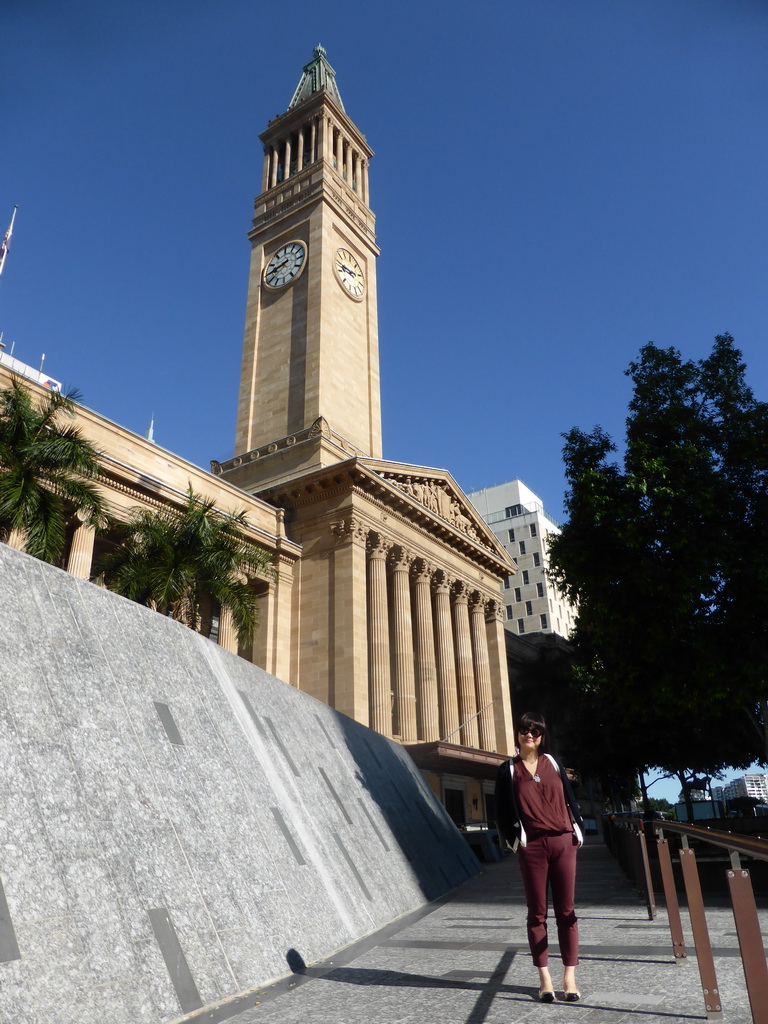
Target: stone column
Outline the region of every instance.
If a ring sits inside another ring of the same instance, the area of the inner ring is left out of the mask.
[[[270,188],[274,188],[277,183],[279,159],[279,155],[278,146],[272,146],[271,161]]]
[[[369,192],[368,169],[367,161],[363,161],[363,199],[367,206],[369,204]]]
[[[368,601],[369,672],[370,728],[387,736],[392,736],[392,704],[390,666],[389,633],[386,575],[386,559],[390,543],[372,534],[369,556]]]
[[[485,602],[480,594],[475,592],[470,603],[470,626],[475,676],[475,685],[479,715],[478,720],[479,745],[481,749],[491,751],[496,749],[496,739],[494,726],[493,707],[493,699],[485,622]]]
[[[486,633],[488,649],[492,694],[494,700],[494,719],[496,738],[496,752],[509,754],[514,753],[515,743],[506,653],[502,600],[494,598],[488,601],[486,608]]]
[[[359,153],[355,151],[353,162],[353,173],[351,185],[356,192],[360,195],[362,194],[361,171],[361,158]]]
[[[437,741],[440,737],[438,707],[437,673],[435,657],[435,643],[431,597],[431,571],[429,566],[421,560],[414,574],[415,677],[417,701],[417,724],[419,740],[426,742]]]
[[[75,530],[73,535],[67,563],[67,572],[81,579],[89,579],[91,574],[95,534],[95,528],[84,521],[84,515],[80,512],[76,512],[76,519],[79,524]]]
[[[265,147],[264,152],[264,160],[262,182],[262,192],[266,192],[269,187],[270,175],[270,159],[271,147]]]
[[[371,723],[371,696],[369,687],[368,600],[368,587],[366,570],[368,529],[366,525],[350,514],[346,519],[331,525],[331,531],[338,538],[330,556],[328,570],[333,584],[329,598],[328,702],[336,710],[365,725]],[[386,690],[386,708],[390,710],[389,676],[387,672]],[[386,589],[384,604],[386,613]]]
[[[344,141],[340,129],[337,133],[336,144],[336,169],[340,177],[343,176],[344,165],[343,160],[343,147]]]
[[[459,742],[459,724],[456,683],[456,669],[450,603],[450,582],[443,572],[436,574],[434,586],[435,600],[436,665],[437,669],[440,730],[441,739],[454,743]]]
[[[270,667],[268,670],[278,678],[292,685],[296,685],[295,652],[295,642],[292,629],[292,593],[296,558],[278,554],[277,565],[277,578],[269,589],[269,600],[272,604],[270,611],[270,621],[275,625],[271,637]]]
[[[395,696],[394,715],[394,732],[404,742],[415,742],[417,738],[413,637],[410,591],[410,565],[413,558],[399,546],[393,550],[391,560],[393,584],[392,645],[393,687]]]
[[[288,179],[291,175],[291,164],[292,146],[291,137],[289,136],[285,139],[284,156],[284,181]]]
[[[310,136],[310,163],[314,163],[317,159],[317,119],[313,119],[311,123]]]
[[[303,124],[299,130],[298,135],[297,158],[297,173],[300,173],[303,167],[305,140],[305,127]]]
[[[477,747],[478,743],[477,706],[468,609],[468,601],[469,595],[467,585],[459,581],[454,588],[454,597],[453,610],[456,653],[460,731],[460,740],[464,746]]]
[[[219,623],[218,644],[226,650],[236,654],[238,653],[238,642],[233,620],[232,613],[229,608],[221,607],[219,614]]]
[[[353,152],[351,144],[347,144],[346,151],[346,160],[345,164],[346,174],[346,179],[350,188],[352,188],[353,182]]]

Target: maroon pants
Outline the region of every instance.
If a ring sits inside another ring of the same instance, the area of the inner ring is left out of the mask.
[[[578,927],[574,904],[577,841],[572,833],[529,839],[526,848],[518,847],[518,858],[525,890],[528,914],[527,919],[528,939],[535,967],[546,967],[548,962],[547,911],[548,913],[547,886],[550,885],[563,966],[569,967],[578,965]]]

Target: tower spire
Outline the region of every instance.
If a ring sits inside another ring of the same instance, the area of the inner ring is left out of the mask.
[[[346,112],[335,81],[335,72],[328,62],[326,56],[326,52],[323,46],[319,44],[314,49],[312,60],[303,69],[303,73],[287,110],[292,109],[315,93],[325,89],[342,111]]]

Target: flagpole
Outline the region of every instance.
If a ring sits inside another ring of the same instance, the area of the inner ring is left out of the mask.
[[[0,275],[1,275],[8,252],[17,210],[18,206],[14,205],[11,219],[9,227],[5,234],[2,244],[0,244]]]

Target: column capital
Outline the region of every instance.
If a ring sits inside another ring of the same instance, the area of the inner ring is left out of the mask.
[[[502,621],[504,620],[504,606],[502,601],[496,598],[488,599],[485,609],[486,622],[491,622],[495,620]]]
[[[411,571],[414,582],[419,583],[431,583],[435,569],[433,565],[424,558],[420,557],[415,559],[412,563]]]
[[[443,570],[439,569],[432,574],[432,583],[435,593],[449,593],[454,582],[456,582]]]
[[[377,533],[370,531],[367,537],[367,547],[371,558],[385,559],[392,545],[392,541]]]
[[[452,591],[454,603],[466,605],[469,603],[470,592],[468,584],[464,581],[460,580],[456,580],[453,584]]]
[[[413,561],[414,556],[401,545],[396,545],[391,547],[389,554],[389,562],[390,566],[393,571],[403,571],[408,572]]]
[[[368,527],[361,520],[354,516],[351,516],[345,519],[342,519],[330,524],[330,529],[339,544],[347,540],[352,540],[363,544],[367,544],[369,533]]]

